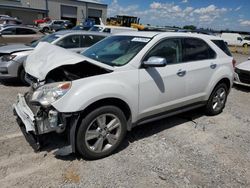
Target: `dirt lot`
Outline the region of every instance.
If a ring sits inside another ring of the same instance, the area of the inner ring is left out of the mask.
[[[128,134],[120,150],[115,154],[107,158],[95,161],[86,161],[73,156],[59,158],[54,155],[55,145],[49,146],[43,151],[35,154],[22,135],[18,127],[12,114],[12,104],[14,103],[17,93],[26,91],[29,88],[16,85],[12,82],[8,83],[4,82],[0,87],[0,182],[1,188],[4,187],[250,187],[250,89],[241,87],[233,88],[228,99],[228,102],[223,113],[214,117],[208,117],[198,110],[159,121],[138,127]],[[234,55],[238,62],[246,60],[247,56],[239,55]],[[55,142],[60,145],[60,139]]]

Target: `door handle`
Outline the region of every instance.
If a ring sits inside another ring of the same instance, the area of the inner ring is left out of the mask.
[[[210,66],[211,69],[215,69],[217,66],[217,64],[212,63]]]
[[[181,77],[185,76],[186,72],[187,71],[183,70],[180,69],[177,73],[178,76]]]

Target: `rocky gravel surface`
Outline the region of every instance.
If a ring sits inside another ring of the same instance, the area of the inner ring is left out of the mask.
[[[25,92],[28,88],[19,85],[13,81],[0,83],[0,187],[95,187],[188,187],[250,187],[250,88],[242,87],[236,87],[232,89],[224,112],[218,116],[210,117],[205,116],[200,109],[172,117],[138,127],[129,132],[119,151],[113,155],[104,159],[93,161],[89,161],[83,160],[74,155],[63,157],[57,157],[54,153],[56,146],[62,142],[62,138],[48,140],[54,143],[38,153],[35,153],[26,141],[16,123],[12,111],[12,105],[16,98],[17,93],[21,92]],[[246,56],[234,54],[239,63],[246,60]]]

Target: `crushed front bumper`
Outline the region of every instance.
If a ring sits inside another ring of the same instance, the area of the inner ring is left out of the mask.
[[[17,117],[17,122],[20,127],[20,128],[26,139],[31,146],[35,151],[38,151],[39,150],[41,146],[41,142],[40,138],[37,134],[37,132],[35,124],[35,118],[33,113],[27,104],[23,95],[19,94],[18,93],[17,101],[13,106],[14,115],[18,116]]]
[[[16,113],[16,114],[22,121],[25,126],[27,134],[28,132],[32,132],[36,133],[35,126],[35,118],[33,113],[27,104],[23,95],[19,94],[18,94],[17,98],[17,102],[13,105],[14,110]]]

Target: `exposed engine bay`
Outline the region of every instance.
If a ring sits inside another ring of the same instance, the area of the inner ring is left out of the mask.
[[[63,81],[71,81],[87,77],[104,74],[111,72],[111,71],[87,62],[82,62],[72,65],[64,65],[56,68],[48,73],[45,79],[45,83],[49,83]]]

